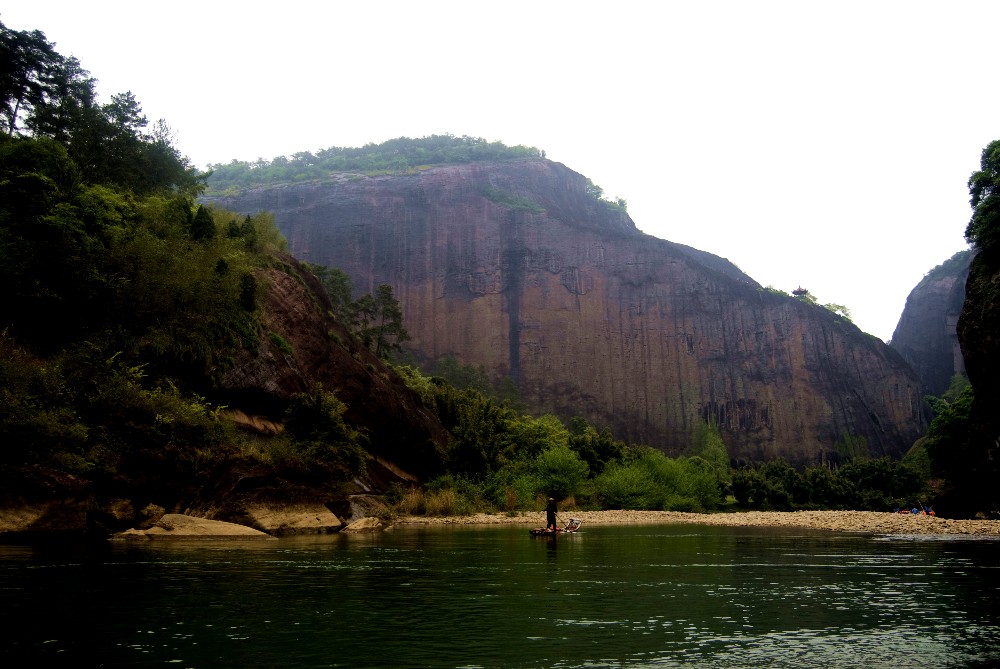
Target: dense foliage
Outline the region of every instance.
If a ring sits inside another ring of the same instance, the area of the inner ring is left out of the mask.
[[[1000,462],[996,459],[997,449],[995,442],[984,429],[985,420],[979,415],[973,387],[967,385],[954,400],[937,403],[937,414],[931,424],[924,445],[929,458],[933,475],[942,480],[942,504],[947,513],[954,516],[993,515],[1000,510],[1000,496],[997,492],[996,482],[1000,476]]]
[[[918,288],[947,276],[954,276],[958,274],[957,268],[968,264],[971,251],[966,249],[957,252],[947,260],[927,272],[918,284]]]
[[[276,467],[322,472],[335,481],[363,472],[362,435],[342,423],[343,409],[329,393],[321,390],[291,403],[289,420],[296,427],[264,449],[252,447],[222,415],[222,408],[211,400],[219,378],[239,352],[257,353],[264,332],[259,301],[261,268],[270,265],[285,244],[270,215],[244,216],[196,205],[194,198],[204,185],[159,129],[148,135],[140,106],[126,93],[101,106],[93,97],[94,82],[74,59],[62,58],[40,32],[14,32],[0,25],[0,46],[5,67],[0,73],[0,244],[0,277],[5,289],[0,315],[0,491],[13,496],[31,494],[32,471],[54,470],[94,484],[94,495],[114,495],[126,486],[163,505],[207,485],[217,464],[247,458]]]
[[[570,504],[591,508],[714,510],[724,503],[730,467],[717,431],[706,426],[705,436],[695,448],[699,454],[673,459],[654,449],[630,445],[614,439],[608,430],[597,430],[580,417],[572,420],[568,426],[554,416],[531,417],[516,410],[509,401],[496,399],[472,386],[488,385],[472,368],[448,363],[445,368],[470,380],[470,386],[459,389],[439,377],[427,377],[412,366],[399,367],[400,374],[435,412],[452,437],[444,462],[446,473],[428,486],[427,494],[397,491],[396,500],[404,512],[462,513],[477,509],[512,511],[541,508],[549,495]]]
[[[489,384],[482,371],[451,362],[441,368],[467,384],[462,390],[440,378],[427,377],[411,366],[399,368],[402,376],[436,412],[453,437],[444,465],[447,474],[431,484],[425,494],[397,491],[396,500],[402,512],[461,513],[479,509],[513,511],[542,508],[549,495],[581,508],[709,511],[729,506],[731,500],[743,508],[779,510],[806,509],[849,509],[886,510],[931,504],[931,494],[921,470],[908,462],[866,458],[854,438],[844,437],[838,466],[818,465],[799,472],[781,459],[733,470],[718,428],[704,424],[688,455],[671,459],[658,450],[615,440],[608,430],[597,430],[580,417],[566,425],[551,415],[534,418],[516,411],[509,403],[490,396]]]
[[[429,136],[417,139],[402,137],[377,144],[370,143],[358,148],[332,147],[313,152],[298,152],[289,157],[279,156],[269,161],[262,158],[252,162],[234,160],[227,164],[213,164],[209,166],[211,173],[208,184],[212,193],[263,185],[321,179],[338,172],[353,172],[368,175],[417,171],[434,165],[491,161],[501,161],[544,157],[544,153],[533,147],[517,146],[513,147],[479,138],[446,134]]]
[[[902,508],[923,507],[931,503],[931,493],[919,471],[910,464],[885,458],[853,460],[835,469],[823,466],[815,466],[799,471],[780,460],[745,467],[733,473],[732,491],[737,503],[744,507],[777,510],[808,509],[849,509],[882,511]]]
[[[381,283],[373,294],[365,294],[356,299],[352,299],[353,289],[350,277],[340,269],[308,264],[309,268],[321,281],[332,303],[334,316],[347,327],[371,350],[381,359],[389,359],[392,354],[401,350],[401,344],[411,339],[402,322],[402,307],[395,297],[391,285]]]
[[[544,158],[546,152],[521,145],[511,147],[497,141],[491,142],[481,138],[446,134],[414,138],[401,137],[378,144],[370,143],[359,148],[333,147],[315,152],[298,152],[289,157],[281,156],[268,160],[261,158],[251,162],[233,159],[229,164],[210,164],[207,179],[208,193],[213,194],[234,194],[248,188],[278,184],[322,180],[338,173],[371,176],[390,174],[415,174],[437,165]],[[544,212],[544,207],[524,196],[489,187],[482,193],[485,198],[509,208],[538,213]],[[627,201],[621,197],[605,198],[603,189],[587,178],[585,191],[601,204],[611,209],[627,211]]]
[[[965,233],[967,241],[980,251],[993,252],[1000,247],[1000,140],[995,140],[983,149],[981,157],[981,169],[971,175],[968,184],[973,212]]]
[[[1000,498],[995,483],[1000,474],[1000,448],[998,444],[995,393],[996,375],[991,372],[990,361],[996,358],[994,312],[998,294],[996,278],[1000,268],[1000,139],[988,144],[981,153],[980,170],[973,173],[968,182],[972,214],[965,234],[976,255],[972,262],[966,289],[966,301],[959,327],[965,331],[963,347],[970,346],[977,352],[972,358],[967,351],[967,362],[975,359],[979,367],[977,376],[969,369],[973,382],[971,386],[963,378],[955,379],[944,397],[930,400],[935,415],[923,444],[933,476],[939,481],[942,507],[952,516],[1000,515]],[[952,263],[964,260],[961,254],[957,254],[948,262]]]
[[[64,187],[79,178],[90,184],[111,185],[139,194],[169,191],[194,195],[203,185],[196,172],[171,144],[172,132],[162,119],[147,131],[148,121],[131,91],[114,95],[109,103],[99,104],[96,98],[96,82],[75,58],[61,56],[40,31],[13,31],[0,24],[0,117],[6,137],[27,136],[52,139],[63,149],[75,168],[72,173],[60,172],[62,179],[53,184]],[[41,188],[42,184],[29,181],[20,188]]]

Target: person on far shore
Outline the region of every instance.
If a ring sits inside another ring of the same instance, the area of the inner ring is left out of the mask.
[[[556,517],[557,507],[556,502],[553,497],[549,497],[547,506],[546,507],[546,525],[549,530],[556,531]]]

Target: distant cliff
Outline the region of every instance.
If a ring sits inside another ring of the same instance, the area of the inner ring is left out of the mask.
[[[956,331],[958,319],[965,301],[966,285],[972,253],[966,250],[958,253],[928,273],[909,294],[903,311],[892,337],[891,346],[909,363],[923,383],[924,393],[939,396],[947,390],[954,374],[965,374],[964,360]]]
[[[830,455],[841,441],[864,439],[871,455],[902,454],[926,428],[919,380],[895,351],[829,311],[765,290],[726,259],[640,233],[624,210],[593,196],[584,177],[558,163],[534,159],[433,167],[404,175],[371,177],[344,173],[323,181],[248,190],[237,195],[204,198],[238,212],[272,211],[296,258],[346,270],[358,292],[370,292],[380,283],[389,283],[402,304],[412,352],[424,362],[451,355],[466,363],[485,367],[494,380],[506,376],[516,380],[530,412],[585,417],[594,425],[611,427],[619,437],[652,445],[671,453],[683,453],[702,422],[716,421],[735,460],[760,460],[780,455],[802,465]]]

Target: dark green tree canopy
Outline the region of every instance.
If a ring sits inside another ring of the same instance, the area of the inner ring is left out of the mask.
[[[353,301],[352,297],[353,289],[351,280],[348,274],[341,269],[306,263],[308,268],[320,279],[330,298],[336,318],[345,325],[351,325],[353,321]]]
[[[12,136],[26,120],[31,118],[39,107],[45,106],[57,93],[52,81],[54,74],[64,65],[64,59],[54,50],[54,45],[48,42],[41,31],[13,31],[0,23],[0,114],[6,135]]]
[[[396,173],[422,169],[432,165],[463,163],[482,161],[502,161],[544,157],[544,153],[533,147],[519,146],[509,147],[500,142],[491,142],[481,138],[446,134],[414,138],[401,137],[377,144],[371,143],[361,147],[332,147],[315,152],[297,152],[290,158],[280,156],[269,161],[262,158],[252,162],[234,160],[227,164],[213,164],[208,182],[211,192],[218,192],[266,184],[303,181],[322,178],[334,172],[360,172],[368,174]]]
[[[394,350],[399,350],[401,344],[411,338],[402,323],[402,308],[395,298],[391,286],[382,284],[377,287],[375,295],[367,294],[356,300],[354,309],[357,335],[381,358],[385,358]]]
[[[87,183],[125,188],[135,193],[177,192],[193,196],[204,190],[204,179],[172,145],[170,129],[162,119],[148,132],[148,120],[131,91],[114,95],[109,104],[99,104],[96,99],[96,81],[75,58],[61,56],[41,31],[13,31],[0,23],[0,120],[5,137],[51,138],[63,145]]]
[[[982,150],[981,169],[971,175],[968,184],[973,212],[965,233],[966,240],[983,252],[989,252],[1000,247],[1000,140],[995,140]]]

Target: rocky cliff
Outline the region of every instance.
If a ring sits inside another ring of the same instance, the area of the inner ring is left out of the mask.
[[[507,375],[516,381],[531,412],[585,417],[594,425],[611,427],[618,437],[647,443],[671,453],[683,453],[704,420],[717,422],[734,460],[760,460],[780,455],[803,465],[829,455],[847,437],[864,439],[871,454],[901,455],[926,428],[919,380],[895,351],[827,310],[764,289],[725,259],[640,233],[624,211],[590,195],[585,177],[546,159],[433,167],[405,175],[371,177],[346,173],[324,181],[251,190],[229,197],[204,198],[238,212],[272,211],[296,258],[346,270],[359,293],[388,282],[401,302],[412,353],[429,362],[447,355],[486,369],[495,380]]]
[[[967,250],[957,253],[948,260],[930,271],[910,293],[891,340],[891,345],[910,365],[921,380],[925,394],[940,396],[947,390],[954,374],[965,374],[964,360],[956,329],[965,298],[966,283],[972,253]]]
[[[280,265],[261,271],[261,283],[266,286],[265,325],[271,337],[263,339],[257,352],[240,351],[232,367],[222,375],[220,390],[227,399],[227,405],[241,412],[244,416],[234,413],[233,417],[266,433],[268,419],[280,420],[292,394],[309,391],[317,383],[334,392],[347,406],[345,418],[349,424],[363,427],[368,450],[379,459],[370,463],[369,474],[376,478],[391,472],[381,472],[393,463],[413,475],[423,477],[435,474],[441,458],[436,454],[449,440],[446,431],[404,382],[330,316],[331,304],[318,280],[292,257],[285,257]]]
[[[992,445],[989,460],[995,460],[1000,444],[1000,417],[996,410],[1000,403],[1000,253],[994,251],[990,253],[977,253],[971,263],[967,285],[966,298],[958,324],[958,334],[962,349],[969,379],[975,394],[976,418],[981,423],[986,443]]]

